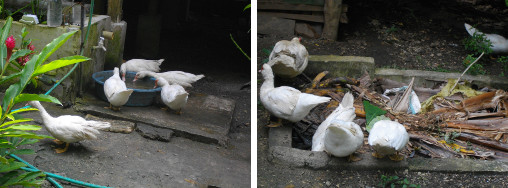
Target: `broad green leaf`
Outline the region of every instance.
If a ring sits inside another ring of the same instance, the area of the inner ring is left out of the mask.
[[[11,18],[13,17],[8,17],[6,20],[6,21],[2,29],[2,32],[0,38],[0,42],[3,44],[5,44],[5,40],[6,40],[9,34],[13,19]]]
[[[34,55],[33,58],[26,63],[25,66],[21,72],[21,74],[19,82],[22,87],[23,90],[28,83],[28,82],[31,78],[36,66],[36,59],[38,58],[37,55]],[[18,94],[20,94],[19,92]]]
[[[0,157],[0,163],[7,164],[8,162],[9,161],[5,158],[1,156]]]
[[[16,60],[17,58],[22,57],[31,53],[33,51],[26,49],[22,49],[20,50],[19,50],[13,53],[10,59],[10,61]]]
[[[11,154],[18,155],[24,155],[35,154],[35,152],[31,149],[19,149],[21,150],[16,150],[12,152],[11,153]]]
[[[60,47],[73,35],[78,31],[72,31],[63,34],[60,36],[54,39],[51,43],[47,44],[39,54],[39,55],[37,58],[33,57],[33,59],[37,59],[37,67],[41,65],[44,62]]]
[[[22,124],[15,124],[17,125],[13,125],[3,129],[0,129],[0,131],[11,130],[40,130],[41,128],[41,127],[36,125]]]
[[[23,181],[28,181],[38,177],[45,176],[45,174],[43,172],[39,171],[35,172],[26,172],[28,173],[24,174],[24,178],[20,180]]]
[[[19,109],[11,111],[10,115],[11,114],[13,114],[29,111],[35,111],[39,109],[33,108],[22,108],[20,109]]]
[[[17,96],[20,89],[19,87],[19,83],[16,83],[12,85],[6,90],[2,103],[3,104],[2,108],[2,112],[3,114],[2,118],[7,115],[5,112],[11,110],[8,108],[12,108],[12,106],[11,106],[14,100],[15,96]]]
[[[11,120],[15,120],[15,117],[11,114],[7,114],[6,117]]]
[[[18,146],[24,145],[37,143],[39,140],[35,139],[23,139],[19,144],[18,142]]]
[[[2,84],[4,82],[20,76],[21,74],[21,72],[16,72],[18,73],[14,73],[8,76],[4,77],[0,80],[0,84]]]
[[[27,165],[21,162],[11,161],[10,160],[8,165],[0,165],[0,173],[6,172],[18,169],[22,167],[28,166]]]
[[[18,119],[16,120],[10,121],[3,123],[5,124],[0,125],[0,127],[2,127],[13,124],[18,123],[32,121],[32,119]]]
[[[5,66],[7,62],[6,61],[7,52],[7,48],[5,44],[6,43],[1,43],[0,46],[0,72],[2,76],[6,70],[5,71],[6,67],[7,66]]]
[[[367,101],[363,101],[364,107],[366,114],[366,125],[368,125],[375,117],[386,114],[386,111],[385,111],[378,107],[371,104]],[[369,131],[371,130],[369,129],[368,129]]]
[[[6,148],[15,149],[15,147],[10,144],[12,143],[7,143],[9,144],[0,144],[0,148]]]
[[[49,71],[63,67],[69,65],[81,62],[90,60],[91,59],[83,56],[75,55],[77,56],[71,56],[62,58],[58,60],[56,60],[41,66],[34,71],[33,75],[36,76],[45,73]]]
[[[53,102],[51,103],[61,104],[61,102],[56,98],[49,95],[39,94],[20,94],[14,99],[14,103],[16,104],[21,102],[32,101]]]
[[[21,31],[22,34],[21,35],[22,38],[25,38],[28,33],[26,30],[26,27],[23,27]]]
[[[20,137],[30,139],[37,139],[50,138],[54,138],[49,136],[43,135],[38,135],[33,133],[22,131],[16,130],[18,131],[9,131],[4,133],[3,136],[12,137]]]
[[[0,177],[0,186],[5,187],[3,186],[7,186],[8,181],[13,178],[17,176],[19,172],[15,171],[10,171],[12,172],[9,172],[5,174]]]

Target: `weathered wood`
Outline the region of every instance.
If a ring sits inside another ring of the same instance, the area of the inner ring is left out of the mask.
[[[258,2],[258,10],[284,10],[303,11],[323,11],[323,6],[317,6],[301,4],[278,3],[268,3]]]
[[[339,22],[342,10],[341,5],[342,7],[342,0],[325,0],[324,11],[324,20],[323,35],[322,33],[323,38],[333,40],[337,40],[337,36],[339,27]]]
[[[276,17],[292,19],[299,20],[315,22],[322,23],[324,22],[324,16],[318,15],[312,15],[294,14],[286,13],[268,12],[258,12],[258,15],[263,15]]]
[[[282,3],[295,4],[299,4],[316,5],[323,6],[324,4],[324,0],[259,0],[258,3]]]
[[[485,137],[478,136],[473,134],[465,133],[460,133],[460,136],[456,139],[467,141],[485,146],[496,149],[508,152],[508,145],[503,143],[498,142]]]
[[[120,22],[122,19],[122,8],[123,0],[108,0],[108,14],[113,22]]]

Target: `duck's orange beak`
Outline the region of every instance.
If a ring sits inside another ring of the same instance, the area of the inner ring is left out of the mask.
[[[133,80],[133,82],[137,81],[137,75],[136,75]]]
[[[155,80],[155,84],[154,89],[158,87],[157,86],[158,80]]]
[[[126,82],[125,81],[125,73],[122,73],[122,81]]]

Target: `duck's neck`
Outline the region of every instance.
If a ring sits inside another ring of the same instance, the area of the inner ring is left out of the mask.
[[[264,77],[264,81],[260,89],[260,94],[262,94],[262,95],[269,91],[269,90],[274,88],[274,78],[273,74],[271,75],[265,75]]]
[[[48,122],[50,120],[54,118],[48,113],[47,112],[43,106],[40,103],[36,102],[38,103],[33,103],[31,104],[35,106],[34,107],[38,109],[44,122]]]

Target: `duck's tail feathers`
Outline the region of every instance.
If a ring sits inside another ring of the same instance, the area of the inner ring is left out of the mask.
[[[300,101],[303,106],[311,106],[313,107],[318,105],[319,104],[327,102],[332,98],[328,97],[324,97],[311,94],[302,93],[300,96],[299,103]]]
[[[125,90],[117,93],[115,93],[121,97],[128,97],[132,94],[134,90],[130,89],[127,89],[129,90]]]
[[[471,37],[472,35],[473,37],[474,33],[481,34],[479,35],[483,34],[483,33],[477,30],[477,29],[470,25],[466,23],[464,25],[466,29],[467,33],[468,32]]]
[[[160,59],[156,61],[159,66],[160,66],[165,59]]]
[[[343,108],[349,108],[353,107],[354,99],[353,95],[349,92],[345,94],[340,105]]]
[[[196,75],[195,79],[193,80],[196,81],[197,81],[205,77],[202,73],[201,75]]]
[[[108,122],[98,121],[87,121],[89,127],[94,128],[92,129],[100,130],[105,129],[110,127],[112,125]]]
[[[294,61],[295,61],[294,58],[286,55],[280,55],[275,57],[266,63],[273,67],[276,64],[281,64],[285,66],[290,66],[295,64]]]

